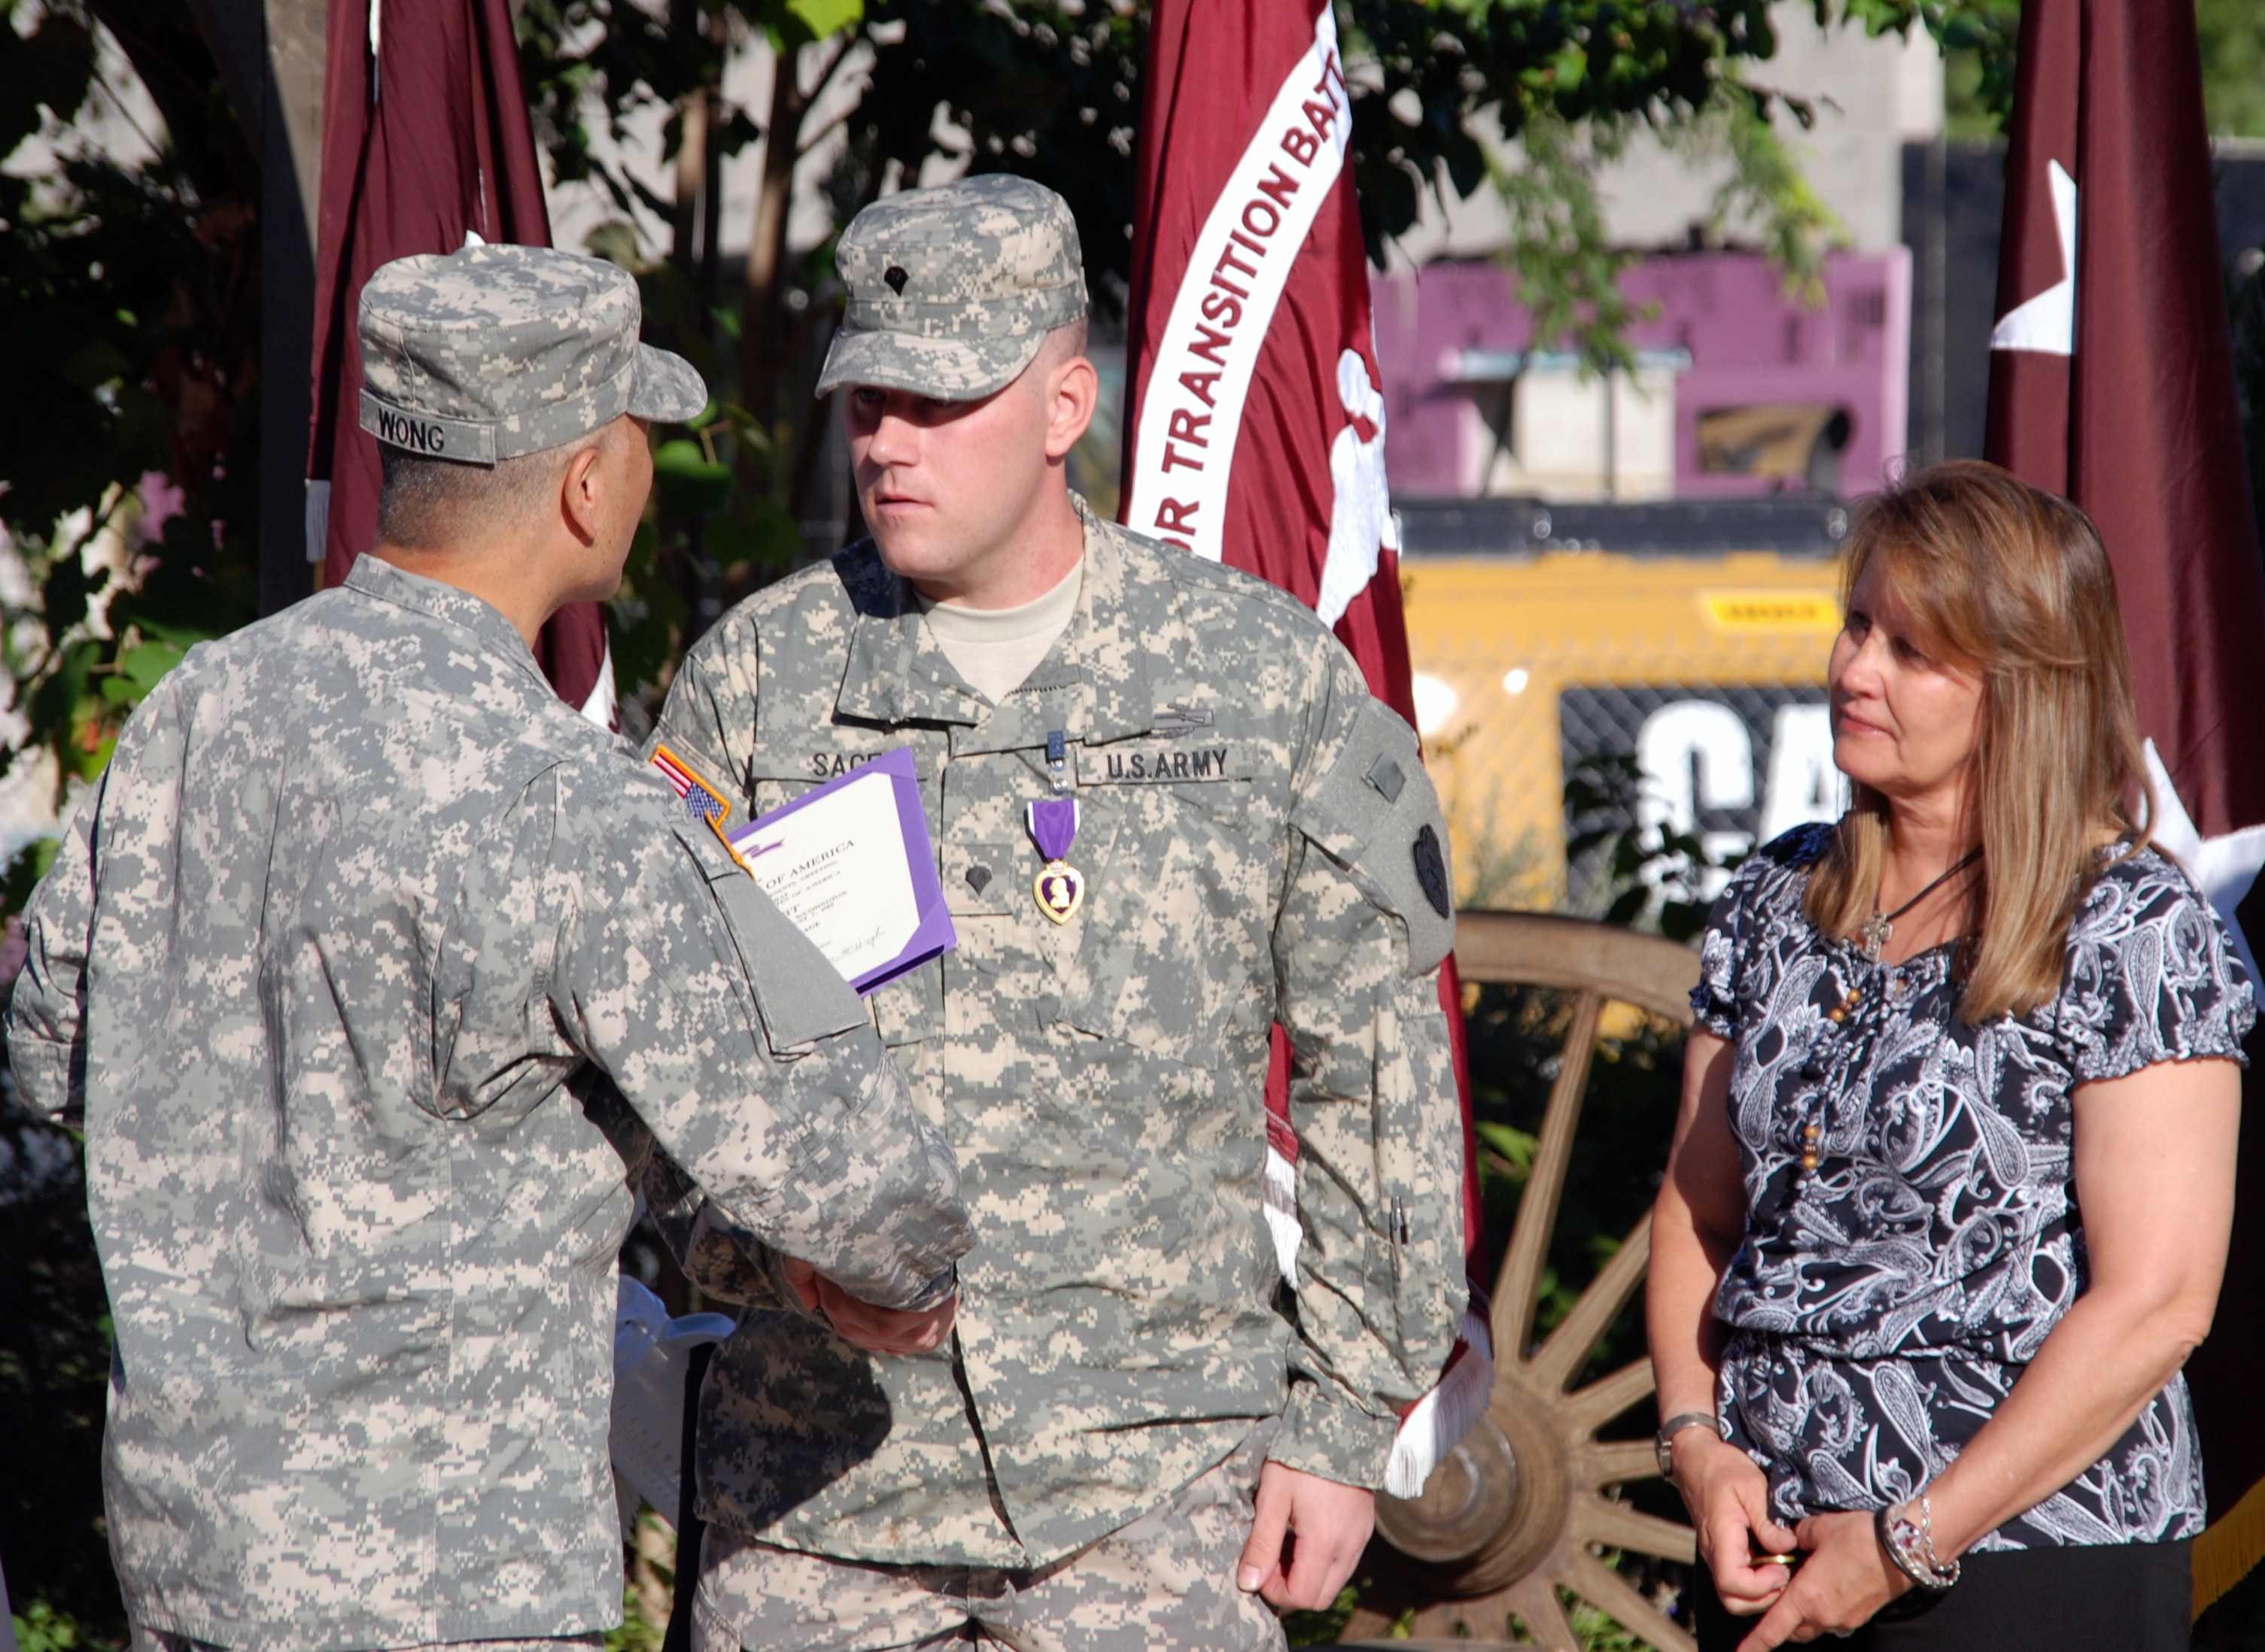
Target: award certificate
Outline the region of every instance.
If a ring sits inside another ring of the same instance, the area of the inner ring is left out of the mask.
[[[783,913],[860,993],[869,993],[957,944],[939,878],[910,750],[900,746],[729,833],[729,841],[750,873]]]

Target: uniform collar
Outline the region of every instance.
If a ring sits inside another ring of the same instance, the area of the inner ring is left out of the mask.
[[[357,559],[344,583],[344,588],[363,597],[399,607],[469,632],[488,651],[501,656],[540,686],[545,695],[556,696],[521,634],[498,609],[481,599],[457,587],[409,571],[373,555],[364,553]]]
[[[842,717],[885,724],[923,723],[971,725],[980,720],[986,708],[985,698],[959,675],[924,622],[909,582],[888,570],[870,537],[843,550],[835,560],[836,571],[854,606],[855,618],[834,710]]]
[[[1082,497],[1071,495],[1084,528],[1084,563],[1078,604],[1063,634],[1027,680],[995,709],[959,676],[925,622],[908,582],[887,571],[870,539],[843,553],[836,564],[857,614],[834,710],[844,717],[887,724],[924,721],[958,725],[968,731],[953,739],[956,752],[1000,751],[1044,745],[1047,731],[1059,729],[1090,744],[1147,732],[1154,723],[1148,638],[1140,634],[1131,602],[1126,564],[1113,528],[1096,520]]]

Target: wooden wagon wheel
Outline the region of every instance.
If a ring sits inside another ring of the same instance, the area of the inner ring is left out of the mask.
[[[1377,1498],[1378,1534],[1399,1556],[1347,1627],[1344,1641],[1381,1634],[1412,1605],[1416,1639],[1376,1642],[1411,1651],[1421,1644],[1477,1652],[1508,1641],[1510,1614],[1548,1652],[1579,1652],[1580,1644],[1558,1591],[1561,1587],[1584,1598],[1664,1652],[1696,1652],[1693,1640],[1605,1563],[1597,1551],[1610,1546],[1691,1563],[1696,1550],[1689,1526],[1642,1512],[1606,1495],[1608,1488],[1657,1475],[1651,1441],[1599,1441],[1597,1432],[1655,1392],[1650,1362],[1641,1358],[1589,1385],[1570,1386],[1642,1280],[1650,1250],[1648,1214],[1545,1341],[1532,1343],[1539,1288],[1562,1197],[1604,1003],[1621,1001],[1687,1028],[1699,960],[1692,950],[1659,938],[1575,919],[1494,912],[1460,913],[1456,953],[1462,980],[1569,989],[1577,994],[1533,1160],[1492,1299],[1492,1326],[1498,1373],[1489,1413],[1438,1468],[1417,1499]]]

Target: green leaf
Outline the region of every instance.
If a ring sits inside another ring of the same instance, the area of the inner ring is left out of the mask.
[[[700,442],[681,438],[662,444],[654,453],[655,483],[664,509],[672,514],[698,516],[722,511],[729,502],[732,481],[731,469],[724,463],[709,459]]]
[[[1562,94],[1577,91],[1586,78],[1587,61],[1586,53],[1578,43],[1569,40],[1549,60],[1555,90]]]
[[[627,221],[615,220],[599,224],[584,237],[584,249],[595,257],[634,273],[640,266],[638,238],[635,226]]]
[[[774,447],[771,431],[757,416],[735,402],[725,402],[716,404],[717,415],[736,437],[755,453],[768,455]]]
[[[766,495],[757,495],[742,511],[710,520],[703,529],[703,546],[725,575],[754,564],[783,571],[802,549],[802,532],[784,507]]]
[[[822,39],[863,20],[864,8],[863,0],[788,0],[788,11],[803,23],[815,37]]]
[[[1478,1121],[1474,1127],[1478,1138],[1511,1166],[1521,1181],[1530,1172],[1537,1146],[1537,1139],[1533,1134],[1501,1122]]]
[[[138,697],[155,687],[157,681],[183,658],[182,651],[169,643],[158,642],[144,644],[126,651],[117,661],[117,671],[135,686]]]
[[[607,609],[616,679],[624,695],[633,695],[662,683],[689,613],[681,590],[659,570],[659,538],[651,521],[640,525],[631,548],[625,579]]]
[[[83,745],[73,748],[69,771],[90,782],[100,777],[114,751],[117,735],[112,731],[100,739],[91,750],[85,749]]]
[[[148,637],[173,646],[177,651],[184,653],[195,644],[212,639],[217,633],[194,627],[151,619],[144,615],[136,614],[135,622],[139,630]]]

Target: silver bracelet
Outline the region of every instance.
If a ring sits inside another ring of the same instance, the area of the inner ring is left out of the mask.
[[[1924,1491],[1916,1500],[1920,1510],[1920,1521],[1917,1524],[1896,1513],[1893,1506],[1884,1506],[1875,1512],[1875,1534],[1881,1546],[1893,1563],[1920,1588],[1934,1593],[1948,1590],[1959,1581],[1962,1568],[1955,1557],[1946,1566],[1938,1559],[1932,1540],[1931,1500]]]
[[[1931,1496],[1923,1490],[1919,1499],[1921,1511],[1920,1532],[1926,1561],[1938,1576],[1947,1576],[1949,1584],[1957,1582],[1961,1573],[1959,1560],[1955,1556],[1947,1567],[1938,1555],[1933,1540]]]

